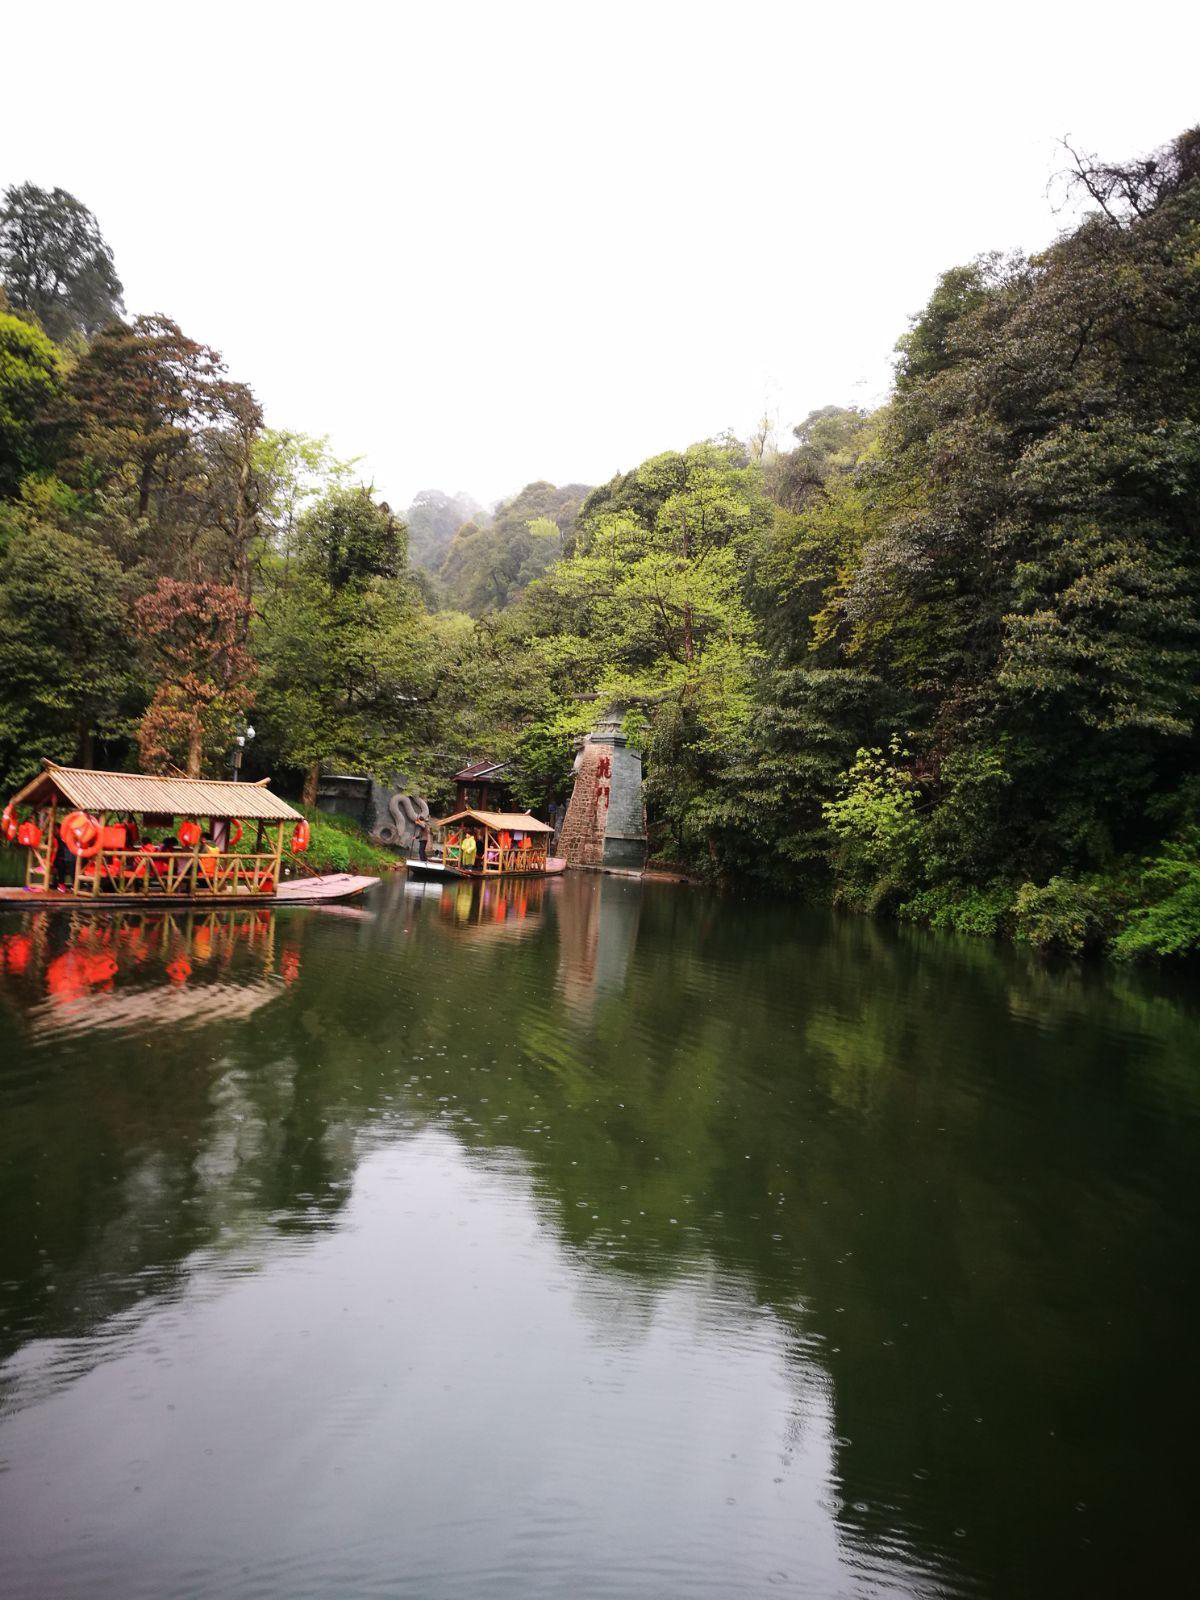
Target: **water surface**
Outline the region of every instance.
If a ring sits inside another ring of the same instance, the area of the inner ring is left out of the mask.
[[[0,1530],[5,1595],[17,1600],[245,1596],[539,1597],[1129,1595],[1194,1589],[1191,1458],[1195,1434],[1200,1022],[1189,987],[1109,969],[1049,968],[998,947],[674,888],[573,874],[558,882],[451,889],[392,883],[355,909],[93,917],[25,912],[0,916]]]

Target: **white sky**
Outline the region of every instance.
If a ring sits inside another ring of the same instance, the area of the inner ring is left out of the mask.
[[[0,185],[25,179],[68,188],[93,209],[114,250],[130,311],[163,310],[226,356],[233,376],[251,382],[272,423],[330,435],[341,454],[363,454],[380,492],[402,507],[420,487],[467,490],[487,502],[537,477],[598,483],[648,456],[731,427],[744,435],[767,406],[787,429],[816,404],[877,401],[887,389],[890,349],[942,270],[989,248],[1038,248],[1062,225],[1045,193],[1063,135],[1118,160],[1144,152],[1200,119],[1200,4],[861,2],[852,6],[751,3],[400,3],[70,4],[5,9],[0,36]]]

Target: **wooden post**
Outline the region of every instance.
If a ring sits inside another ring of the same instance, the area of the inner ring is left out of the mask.
[[[283,847],[284,823],[280,822],[278,826],[274,856],[274,881],[275,889],[277,892],[280,884],[281,867]]]
[[[50,892],[53,886],[53,868],[57,850],[56,828],[57,824],[57,794],[52,794],[49,817],[47,840],[47,851],[45,875],[45,891]]]
[[[198,886],[198,864],[201,840],[198,836],[192,852],[191,862],[186,871],[186,875],[190,880],[190,890],[193,897],[196,895]],[[193,819],[199,831],[199,817]]]

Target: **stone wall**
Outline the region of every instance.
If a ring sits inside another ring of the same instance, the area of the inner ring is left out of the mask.
[[[587,738],[576,759],[574,787],[559,839],[558,852],[572,866],[596,869],[608,867],[639,871],[645,865],[646,841],[640,752],[629,749],[615,717],[607,716]]]
[[[576,757],[574,786],[559,838],[558,852],[570,865],[596,868],[603,864],[604,844],[608,805],[608,792],[601,766],[602,748],[587,739]]]

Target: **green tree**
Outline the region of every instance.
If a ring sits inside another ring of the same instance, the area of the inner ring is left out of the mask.
[[[95,739],[119,739],[128,733],[136,698],[136,666],[130,651],[124,574],[109,553],[73,533],[44,522],[26,519],[0,554],[0,772],[9,788],[35,773],[40,757],[91,764]]]
[[[103,237],[93,213],[71,194],[60,188],[47,191],[29,183],[7,187],[0,211],[0,271],[11,306],[35,315],[54,340],[75,333],[91,336],[123,314],[122,286],[115,269],[112,252]]]
[[[55,457],[59,432],[55,410],[63,385],[63,364],[52,342],[37,328],[0,309],[0,499],[15,495],[24,476],[51,465]]]
[[[264,600],[256,642],[263,663],[257,701],[267,742],[287,763],[305,769],[304,800],[314,803],[321,761],[332,758],[354,771],[387,773],[408,766],[426,730],[426,707],[433,696],[437,652],[422,609],[404,571],[405,530],[385,505],[376,503],[365,489],[333,488],[299,518],[296,559]]]

